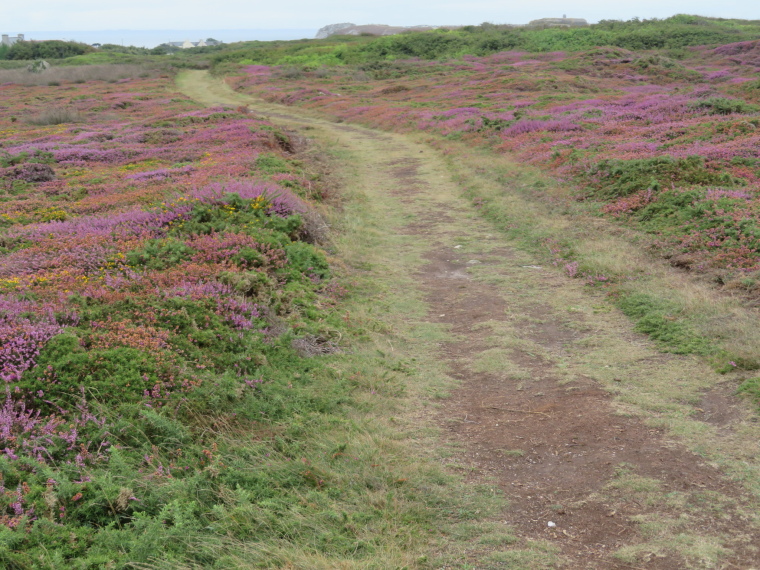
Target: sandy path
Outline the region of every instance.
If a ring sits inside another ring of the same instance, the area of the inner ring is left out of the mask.
[[[427,323],[438,323],[450,333],[437,352],[459,387],[418,418],[439,424],[445,440],[462,450],[446,461],[474,482],[488,481],[504,490],[511,504],[500,517],[520,539],[520,548],[535,549],[535,558],[518,560],[477,546],[459,553],[469,568],[760,568],[757,497],[750,492],[755,480],[737,482],[736,464],[746,464],[748,472],[757,473],[758,453],[757,426],[742,404],[710,388],[722,380],[696,359],[661,354],[644,338],[632,332],[630,323],[607,305],[600,294],[550,268],[541,267],[527,254],[512,247],[461,195],[443,159],[431,149],[402,136],[326,121],[301,111],[262,103],[233,92],[201,71],[182,75],[179,84],[184,93],[205,104],[251,105],[252,110],[292,127],[307,125],[325,143],[349,149],[354,156],[355,182],[380,217],[384,211],[403,210],[405,223],[387,230],[396,233],[398,248],[387,251],[387,264],[403,264],[414,277],[428,308]],[[683,378],[691,382],[682,395],[673,390]],[[681,433],[672,433],[677,418]],[[660,409],[644,402],[662,402]]]

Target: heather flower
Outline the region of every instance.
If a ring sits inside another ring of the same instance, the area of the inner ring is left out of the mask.
[[[34,322],[27,318],[21,318],[0,320],[0,378],[7,383],[15,382],[21,378],[21,374],[34,366],[42,348],[53,337],[61,332],[63,328],[50,317]]]
[[[538,131],[560,132],[564,132],[581,130],[582,127],[568,120],[552,120],[548,121],[538,120],[525,120],[519,122],[501,132],[504,137],[508,137],[530,133]]]

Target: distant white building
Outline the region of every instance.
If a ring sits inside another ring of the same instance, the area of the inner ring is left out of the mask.
[[[2,34],[2,40],[1,45],[10,47],[19,41],[24,41],[24,34],[19,34],[13,38],[7,34]]]
[[[166,44],[173,47],[177,47],[182,49],[186,49],[196,47],[204,47],[208,45],[203,39],[197,42],[192,42],[188,40],[185,40],[181,42],[169,42]]]

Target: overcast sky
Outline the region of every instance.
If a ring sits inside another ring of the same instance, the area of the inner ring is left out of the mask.
[[[256,0],[129,0],[121,2],[111,2],[104,0],[0,0],[0,25],[3,33],[22,33],[26,30],[104,30],[122,29],[137,30],[162,29],[315,29],[328,24],[342,22],[405,25],[425,24],[436,25],[477,24],[483,22],[524,24],[535,18],[563,16],[585,18],[591,22],[603,19],[619,19],[665,17],[678,13],[698,14],[708,16],[760,19],[760,0],[634,0],[626,2],[603,0],[433,0],[413,2],[406,0],[387,0],[371,3],[352,0],[283,0],[279,2]]]

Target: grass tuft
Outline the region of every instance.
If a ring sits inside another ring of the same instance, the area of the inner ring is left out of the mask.
[[[78,110],[68,107],[52,107],[33,117],[27,119],[28,123],[41,126],[50,125],[55,125],[69,123],[78,123],[84,121],[84,116]]]

